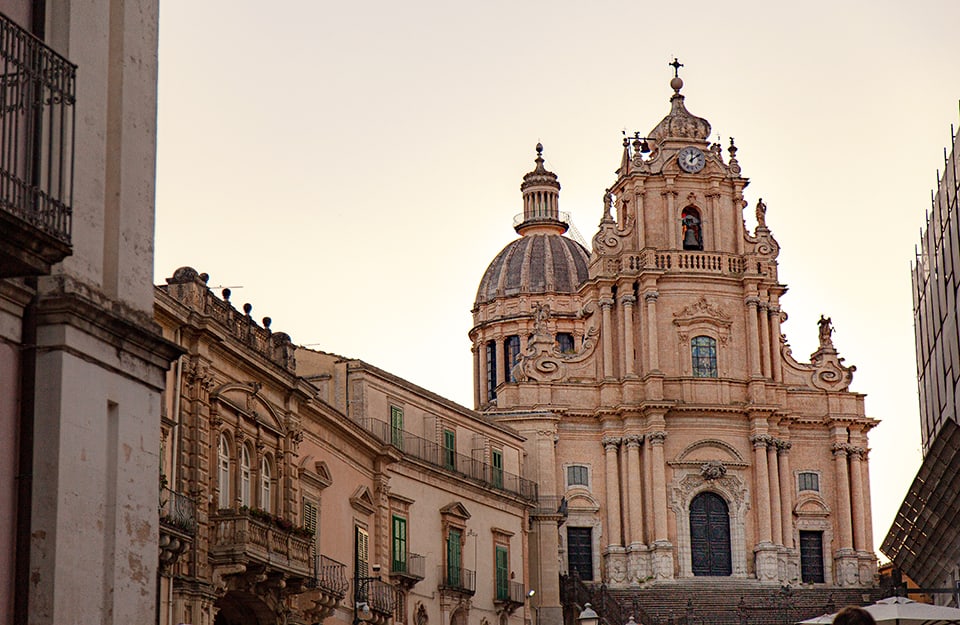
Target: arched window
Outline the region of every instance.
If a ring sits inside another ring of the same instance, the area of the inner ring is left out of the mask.
[[[218,503],[220,509],[231,508],[230,467],[229,445],[225,434],[221,434],[219,438],[218,447],[218,484],[219,494]]]
[[[716,340],[708,336],[697,336],[692,339],[691,344],[692,367],[693,377],[710,378],[714,378],[718,377],[717,366],[717,357]]]
[[[685,250],[703,250],[702,221],[699,211],[695,208],[691,206],[683,209],[681,216],[682,236],[682,248]]]
[[[496,358],[496,342],[491,340],[486,343],[485,348],[486,371],[487,389],[487,401],[491,401],[496,398],[497,375]]]
[[[272,513],[271,482],[272,475],[269,461],[267,457],[264,457],[261,462],[260,475],[260,507],[264,510]]]
[[[241,505],[249,507],[251,502],[251,469],[250,454],[246,445],[241,445],[240,450],[240,501]]]
[[[516,364],[520,354],[520,338],[517,334],[506,337],[504,344],[504,357],[506,378],[507,382],[516,382],[513,369]]]

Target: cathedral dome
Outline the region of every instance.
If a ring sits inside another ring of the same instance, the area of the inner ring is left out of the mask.
[[[530,233],[509,243],[494,259],[486,270],[478,288],[475,305],[479,306],[493,301],[498,297],[533,294],[558,293],[571,294],[577,292],[579,286],[588,276],[588,252],[576,241],[555,233]]]

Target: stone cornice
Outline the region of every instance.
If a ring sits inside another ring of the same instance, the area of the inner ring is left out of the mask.
[[[163,390],[163,380],[159,373],[168,370],[172,362],[185,352],[181,347],[162,337],[159,326],[148,313],[136,310],[110,297],[91,286],[62,275],[44,279],[43,291],[37,298],[37,327],[65,325],[76,329],[114,348],[109,359],[103,354],[98,356],[85,349],[81,351],[69,344],[69,339],[62,337],[63,344],[41,343],[37,348],[43,350],[61,350],[130,378],[149,385],[159,392]],[[156,370],[150,374],[126,362],[130,357],[136,359],[141,366]]]

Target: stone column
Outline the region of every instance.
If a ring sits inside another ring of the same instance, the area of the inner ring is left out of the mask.
[[[777,444],[779,441],[773,439],[768,442],[767,449],[768,474],[770,483],[770,501],[772,540],[775,545],[783,545],[783,529],[781,519],[781,499],[780,495],[781,489],[780,484],[777,453]]]
[[[643,544],[643,526],[644,528],[641,479],[640,468],[640,449],[644,438],[640,435],[630,435],[625,438],[627,461],[627,477],[625,484],[628,502],[628,516],[630,523],[630,532],[629,541],[631,545]]]
[[[792,515],[794,486],[789,461],[789,451],[792,445],[790,441],[778,440],[777,444],[781,507],[781,517],[783,545],[788,548],[792,549],[794,545],[793,540]]]
[[[636,360],[634,348],[635,340],[633,326],[633,314],[636,297],[631,294],[622,295],[620,299],[622,306],[622,337],[624,360],[624,375],[632,377],[636,375],[636,369],[635,364]]]
[[[602,328],[603,350],[603,377],[608,378],[613,377],[613,343],[611,311],[614,300],[609,297],[602,297],[599,301],[602,311]]]
[[[754,458],[756,486],[755,491],[757,495],[756,503],[759,540],[760,543],[770,543],[771,539],[770,486],[766,451],[769,436],[765,434],[751,436],[751,441],[754,447]]]
[[[768,308],[768,321],[770,324],[770,341],[772,376],[775,382],[782,382],[782,360],[780,342],[781,331],[780,324],[781,315],[779,305],[771,304]]]
[[[872,547],[874,544],[872,530],[872,507],[870,486],[869,463],[869,449],[864,447],[861,456],[861,469],[863,489],[863,495],[864,503],[863,507],[865,535],[866,537],[865,541],[869,551],[872,553]]]
[[[865,449],[858,447],[852,447],[849,449],[851,496],[851,505],[853,513],[853,540],[854,548],[858,551],[866,551],[872,548],[865,542],[866,534],[864,520],[864,485],[861,468],[861,459]]]
[[[838,537],[839,549],[852,549],[852,525],[851,516],[850,483],[848,471],[847,443],[834,443],[833,448],[833,453],[835,460],[835,477],[837,497],[835,515],[839,535]]]
[[[653,487],[654,542],[668,541],[667,520],[667,507],[664,453],[663,447],[667,432],[663,431],[655,431],[646,435],[650,445],[651,453]]]
[[[755,296],[750,296],[745,299],[747,310],[747,335],[748,347],[747,351],[751,376],[756,377],[761,377],[758,329],[758,313],[759,299]]]
[[[656,305],[659,295],[658,291],[647,291],[644,296],[647,307],[647,313],[648,345],[647,349],[649,362],[648,361],[648,372],[659,371],[658,342],[658,336],[656,310]]]
[[[607,535],[607,546],[622,546],[621,529],[621,514],[619,496],[620,490],[617,454],[622,439],[615,437],[605,437],[601,440],[605,453],[606,469],[605,473],[606,483],[605,487],[606,491],[607,525],[608,537]]]
[[[680,219],[676,212],[675,200],[678,193],[672,190],[668,190],[661,193],[661,196],[665,198],[667,203],[668,227],[670,239],[668,249],[675,249],[678,247],[682,247],[681,243],[679,225]],[[672,180],[669,180],[668,185],[672,185]]]
[[[760,303],[758,307],[760,315],[759,320],[760,339],[759,342],[761,367],[762,373],[765,378],[772,378],[771,370],[769,322],[768,315],[768,309],[766,303]]]

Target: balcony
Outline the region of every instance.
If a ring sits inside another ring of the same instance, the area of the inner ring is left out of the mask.
[[[0,240],[0,278],[49,274],[51,266],[71,254],[76,67],[7,17],[0,13],[0,230],[4,235]]]
[[[159,549],[159,560],[162,572],[166,572],[189,547],[192,543],[196,532],[195,502],[187,496],[167,488],[163,487],[160,492],[160,505],[159,512],[160,526]]]
[[[524,585],[521,583],[498,577],[496,584],[495,604],[499,610],[505,611],[508,615],[512,613],[523,604],[526,598]]]
[[[419,554],[411,553],[407,553],[404,561],[393,560],[391,567],[391,579],[398,581],[401,587],[408,590],[425,577],[425,557]]]
[[[376,625],[386,625],[393,616],[396,605],[396,590],[391,584],[376,577],[362,577],[354,579],[355,614],[359,620]]]
[[[277,526],[275,521],[249,510],[220,510],[212,516],[213,533],[209,553],[211,564],[234,568],[241,565],[248,570],[260,569],[263,575],[304,583],[313,578],[314,559],[311,553],[313,537],[299,528]]]
[[[345,565],[323,555],[314,557],[314,577],[306,582],[307,592],[303,596],[304,601],[314,603],[304,612],[311,622],[321,622],[327,617],[333,614],[344,597],[349,584],[347,580]]]
[[[521,497],[530,501],[537,500],[537,483],[504,471],[480,460],[445,448],[436,442],[421,438],[406,431],[399,431],[392,428],[389,423],[377,419],[365,418],[357,421],[361,426],[383,443],[391,445],[406,455],[418,459],[455,474],[459,477],[483,486]]]
[[[466,595],[474,595],[476,590],[475,581],[476,576],[475,571],[460,567],[448,567],[440,566],[438,569],[438,576],[440,580],[439,589],[442,592],[446,591]]]

